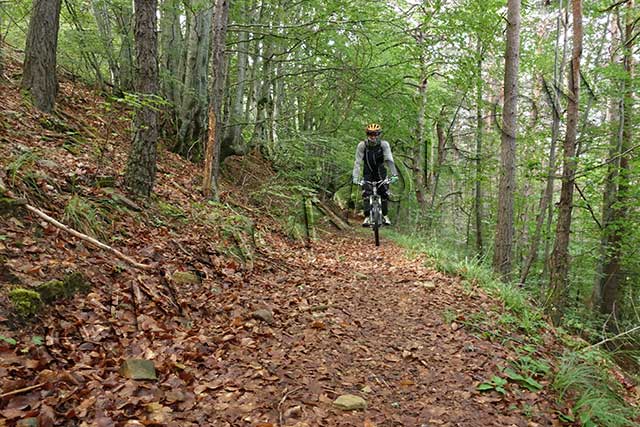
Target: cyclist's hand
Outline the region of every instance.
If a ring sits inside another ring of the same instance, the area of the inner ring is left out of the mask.
[[[393,184],[397,182],[398,180],[398,176],[396,175],[392,175],[389,181],[391,185],[392,184]]]

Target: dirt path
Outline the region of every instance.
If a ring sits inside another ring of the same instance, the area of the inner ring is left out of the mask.
[[[378,250],[366,240],[350,235],[324,243],[316,243],[312,251],[301,251],[288,263],[296,269],[264,278],[264,283],[274,284],[255,297],[262,300],[262,305],[274,310],[275,320],[272,326],[257,325],[239,332],[214,377],[223,382],[225,389],[214,398],[217,418],[231,425],[241,425],[240,419],[251,425],[278,425],[317,426],[511,426],[552,425],[543,421],[546,416],[530,415],[529,419],[506,407],[514,402],[506,402],[496,394],[481,394],[474,389],[478,382],[492,377],[508,355],[504,348],[476,338],[455,324],[445,323],[445,319],[488,309],[491,303],[478,292],[467,293],[456,281],[425,268],[422,260],[409,260],[399,248],[387,242]],[[366,411],[346,412],[333,408],[332,401],[341,394],[353,394],[365,398],[369,406]],[[530,404],[539,398],[529,395],[524,397]]]
[[[511,390],[508,400],[494,392],[480,394],[475,385],[495,375],[510,355],[504,347],[482,340],[453,320],[480,311],[489,312],[492,303],[478,291],[465,291],[457,281],[425,268],[422,260],[410,260],[401,249],[386,241],[378,250],[360,235],[344,235],[314,244],[312,249],[294,248],[277,241],[251,274],[243,273],[234,264],[221,264],[202,284],[178,287],[178,298],[187,315],[178,317],[162,293],[161,284],[150,277],[137,278],[138,292],[132,292],[132,281],[102,278],[106,285],[85,297],[77,297],[73,304],[59,304],[46,320],[45,347],[33,347],[25,354],[0,348],[0,385],[4,391],[43,382],[39,389],[0,400],[0,415],[11,421],[40,414],[42,425],[136,426],[141,425],[196,426],[523,426],[552,425],[546,395]],[[153,359],[159,380],[150,382],[126,380],[118,372],[124,357]],[[367,410],[343,411],[332,406],[334,399],[343,394],[355,394],[367,400]]]

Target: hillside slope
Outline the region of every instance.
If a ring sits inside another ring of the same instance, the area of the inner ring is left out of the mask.
[[[552,330],[543,330],[538,346],[506,347],[507,342],[524,342],[516,335],[503,336],[473,326],[473,318],[497,319],[505,310],[477,288],[429,269],[422,258],[412,258],[389,240],[376,250],[368,235],[322,231],[322,239],[308,246],[287,236],[280,225],[291,206],[278,195],[269,193],[269,183],[277,179],[267,163],[256,154],[228,162],[221,204],[206,203],[199,194],[201,168],[161,149],[155,194],[150,200],[134,200],[120,185],[129,144],[129,110],[69,81],[62,81],[57,116],[41,115],[22,103],[16,81],[1,84],[0,158],[3,187],[11,198],[20,198],[70,226],[104,242],[153,269],[136,268],[18,207],[2,214],[0,241],[0,425],[195,426],[420,426],[556,426],[569,419],[569,411],[557,404],[544,368],[526,373],[520,381],[511,373],[521,360],[546,360],[555,347]],[[91,288],[34,309],[34,319],[19,318],[8,296],[17,286],[28,290],[79,272]],[[366,400],[366,409],[343,410],[333,400],[350,393]],[[149,361],[154,372],[122,370],[132,359]],[[15,64],[8,74],[20,75]],[[144,374],[148,380],[127,378]]]

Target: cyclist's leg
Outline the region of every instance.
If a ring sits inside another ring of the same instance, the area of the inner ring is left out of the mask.
[[[371,184],[364,183],[363,188],[362,194],[363,202],[363,206],[364,216],[368,218],[370,211],[370,196],[371,196],[373,192]]]
[[[388,213],[388,201],[389,197],[388,192],[389,184],[384,184],[386,185],[381,185],[379,188],[379,193],[381,197],[382,201],[382,213],[385,217]]]

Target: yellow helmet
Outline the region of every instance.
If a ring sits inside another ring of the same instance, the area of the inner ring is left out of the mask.
[[[366,133],[369,134],[377,134],[381,133],[381,127],[379,124],[375,123],[371,123],[367,125],[366,129]]]

